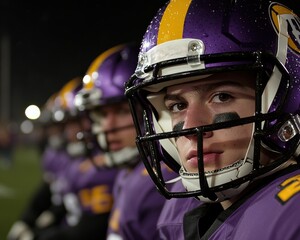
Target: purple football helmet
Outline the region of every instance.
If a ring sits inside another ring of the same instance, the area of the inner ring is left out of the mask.
[[[59,91],[52,94],[46,102],[42,109],[41,114],[39,118],[39,123],[42,124],[47,133],[46,132],[46,136],[49,146],[57,149],[65,147],[67,143],[64,133],[65,124],[70,120],[75,121],[79,121],[83,115],[75,107],[74,102],[74,98],[77,93],[82,87],[82,78],[77,77],[67,82]],[[56,128],[58,130],[52,130]],[[80,149],[77,146],[76,149]]]
[[[70,80],[62,87],[58,93],[56,100],[55,105],[53,116],[56,121],[64,124],[64,136],[66,140],[66,149],[70,156],[75,157],[80,157],[84,156],[88,153],[87,144],[83,136],[86,131],[90,130],[90,121],[87,116],[86,113],[78,110],[75,104],[75,98],[78,92],[82,89],[83,85],[81,77],[77,77]]]
[[[39,118],[37,123],[42,127],[43,131],[43,140],[45,144],[49,147],[53,149],[61,149],[63,148],[65,144],[65,140],[62,135],[63,127],[63,123],[56,120],[55,121],[54,114],[55,112],[58,107],[60,100],[59,102],[58,92],[55,92],[49,97],[44,105],[41,110],[41,114]]]
[[[75,103],[78,109],[89,112],[90,115],[94,122],[92,129],[97,138],[101,151],[105,152],[107,157],[105,165],[112,166],[127,164],[132,162],[133,158],[136,158],[138,151],[136,147],[127,147],[119,151],[110,151],[109,147],[106,140],[106,136],[107,132],[103,131],[100,124],[98,123],[97,116],[93,113],[102,107],[109,105],[118,104],[125,102],[127,102],[124,91],[126,81],[130,78],[134,71],[137,64],[139,48],[134,44],[129,43],[125,44],[121,44],[113,47],[100,54],[91,64],[88,69],[86,74],[83,79],[83,88],[77,95],[75,99]],[[125,127],[121,129],[113,129],[110,131],[118,131],[124,129]],[[126,128],[134,128],[133,123]]]
[[[66,121],[70,119],[74,119],[80,117],[81,113],[77,108],[75,104],[75,97],[80,90],[81,90],[83,85],[82,82],[82,78],[80,77],[76,77],[67,82],[61,89],[58,94],[56,101],[56,107],[55,111],[54,116],[57,121]]]
[[[125,91],[130,103],[138,134],[137,139],[137,145],[146,167],[156,185],[167,198],[176,197],[196,196],[205,201],[222,201],[238,194],[253,180],[275,171],[290,158],[298,158],[299,153],[300,105],[300,20],[296,13],[292,11],[289,2],[294,5],[294,9],[298,11],[300,7],[299,3],[291,1],[284,1],[284,5],[278,2],[255,0],[251,1],[241,0],[234,1],[226,0],[213,0],[209,1],[197,0],[172,0],[160,9],[148,27],[141,45],[138,64],[135,73],[127,83]],[[163,105],[163,98],[162,91],[169,86],[202,79],[217,73],[233,72],[250,71],[256,73],[255,110],[253,115],[246,118],[229,117],[219,122],[193,128],[172,130],[171,125],[170,115]],[[225,168],[209,172],[204,172],[203,156],[203,136],[206,132],[243,125],[244,124],[253,124],[253,134],[244,158]],[[189,173],[181,164],[174,137],[196,135],[198,140],[198,173]],[[160,161],[166,162],[174,171],[178,172],[187,192],[171,192],[160,170]],[[265,167],[260,164],[260,153],[262,149],[273,153],[278,157],[270,164]],[[137,114],[136,107],[143,109],[143,119]]]
[[[138,47],[133,44],[121,44],[107,50],[98,56],[96,58],[90,65],[83,79],[83,88],[75,98],[75,103],[78,109],[85,110],[93,109],[94,108],[124,101],[126,98],[124,92],[125,83],[134,72],[137,63],[138,51]]]
[[[58,93],[56,92],[49,97],[43,107],[42,106],[41,114],[38,120],[40,124],[44,125],[45,126],[51,125],[51,124],[55,123],[54,119],[53,118],[53,114],[55,107],[56,109],[55,105],[57,101],[57,97]]]

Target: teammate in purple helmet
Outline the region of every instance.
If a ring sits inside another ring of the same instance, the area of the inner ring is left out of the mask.
[[[110,169],[106,168],[98,169],[91,163],[91,159],[94,154],[98,153],[97,149],[89,149],[85,136],[91,132],[91,122],[86,113],[78,110],[75,104],[75,97],[82,88],[82,78],[75,78],[64,85],[59,94],[61,104],[59,108],[55,111],[54,115],[60,116],[60,121],[64,123],[64,135],[67,140],[66,150],[70,158],[69,164],[64,169],[57,182],[57,193],[62,199],[66,212],[61,221],[61,224],[36,234],[36,240],[51,240],[62,239],[66,240],[87,239],[91,240],[105,239],[106,235],[109,214],[112,208],[113,201],[112,192],[114,182],[118,172],[117,169]]]
[[[42,177],[41,182],[29,200],[20,217],[12,226],[7,237],[8,240],[15,240],[30,239],[34,238],[36,229],[44,228],[57,223],[55,219],[66,211],[61,207],[62,199],[56,193],[56,188],[54,187],[61,173],[69,163],[69,157],[65,148],[66,140],[63,135],[64,125],[63,123],[55,120],[53,113],[58,103],[57,92],[56,92],[50,96],[43,107],[41,116],[38,121],[44,130],[45,146],[44,146],[41,158],[41,165]],[[47,211],[49,214],[51,210],[51,215],[46,222],[38,220],[41,215]]]
[[[96,134],[100,148],[105,154],[94,159],[95,163],[99,166],[116,167],[120,169],[114,187],[114,203],[112,212],[110,218],[107,240],[124,239],[154,240],[159,239],[156,229],[157,221],[164,203],[165,199],[157,190],[146,170],[138,154],[135,141],[136,133],[128,103],[124,94],[124,89],[125,83],[134,72],[137,63],[138,49],[137,45],[127,43],[112,47],[98,56],[91,64],[87,73],[83,80],[85,86],[78,101],[78,105],[89,109],[90,115],[93,122],[93,132]],[[161,172],[168,172],[171,178],[174,174],[170,169],[165,166]]]
[[[167,198],[178,197],[196,197],[200,200],[198,207],[186,213],[183,220],[185,239],[300,239],[300,222],[298,222],[300,194],[299,143],[300,115],[300,20],[298,16],[300,5],[294,1],[222,0],[171,0],[159,10],[147,29],[140,48],[139,59],[135,73],[126,84],[126,95],[129,100],[137,132],[137,144],[144,163],[155,184]],[[162,161],[180,175],[185,191],[173,191],[160,171]],[[142,108],[142,118],[139,114]]]
[[[112,168],[100,169],[95,167],[89,159],[94,154],[98,153],[98,149],[88,149],[86,139],[87,138],[79,137],[91,131],[90,127],[91,123],[89,117],[83,112],[77,110],[74,104],[74,98],[78,91],[82,89],[82,78],[74,78],[65,84],[61,90],[51,98],[47,105],[48,113],[45,108],[42,115],[45,121],[50,116],[52,120],[48,119],[47,129],[49,132],[49,145],[46,149],[42,163],[43,169],[44,181],[41,188],[37,191],[25,212],[20,221],[16,222],[8,235],[8,240],[55,240],[62,239],[66,240],[97,239],[105,239],[107,228],[109,215],[113,204],[112,189],[118,170]]]

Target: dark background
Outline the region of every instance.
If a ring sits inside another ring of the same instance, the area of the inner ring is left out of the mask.
[[[0,0],[0,24],[1,54],[0,95],[0,118],[6,120],[20,122],[25,119],[24,110],[29,104],[35,104],[41,107],[52,94],[58,90],[67,82],[74,77],[84,74],[92,61],[105,50],[117,44],[132,41],[140,42],[147,27],[156,12],[167,1],[163,0],[127,0],[69,1],[42,1]]]
[[[52,94],[57,91],[67,82],[77,76],[84,74],[92,61],[101,53],[114,45],[126,42],[135,41],[140,42],[145,32],[147,27],[159,8],[165,4],[167,0],[77,0],[28,1],[24,0],[0,0],[0,120],[6,120],[19,123],[25,119],[24,110],[29,104],[35,104],[41,107]],[[300,9],[297,1],[288,1],[298,14]]]

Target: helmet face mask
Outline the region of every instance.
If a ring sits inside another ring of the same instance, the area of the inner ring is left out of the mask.
[[[151,23],[145,35],[142,43],[139,61],[135,75],[126,84],[126,94],[130,102],[138,134],[137,144],[143,160],[152,178],[159,189],[167,198],[176,197],[198,196],[203,201],[222,201],[240,193],[249,183],[255,179],[269,174],[295,155],[299,144],[299,106],[300,102],[299,87],[300,76],[295,64],[300,62],[299,39],[297,40],[295,32],[287,38],[277,33],[279,25],[283,26],[280,31],[286,31],[295,30],[297,26],[291,26],[291,18],[294,24],[300,24],[299,18],[286,7],[280,4],[257,1],[250,3],[246,1],[240,1],[225,9],[221,9],[222,4],[229,1],[211,1],[211,6],[195,0],[190,3],[186,16],[181,35],[175,39],[160,41],[158,29],[162,28],[170,7],[176,8],[177,1],[170,1],[165,8],[159,9],[158,16]],[[163,99],[165,95],[165,89],[170,86],[196,81],[200,81],[220,73],[246,72],[252,72],[256,75],[255,86],[255,108],[252,116],[237,118],[229,115],[217,123],[213,122],[188,129],[172,129],[171,119],[167,112],[163,110]],[[243,158],[239,159],[227,168],[205,173],[203,161],[203,145],[205,133],[212,131],[216,132],[241,126],[247,124],[253,126],[253,132],[250,138],[248,148]],[[226,19],[227,24],[226,29],[230,32],[235,24],[234,19],[239,16],[238,7],[249,4],[254,8],[258,3],[261,8],[259,13],[255,13],[253,19],[248,18],[248,23],[253,35],[248,37],[248,43],[238,45],[233,37],[234,33],[221,35],[222,20]],[[198,140],[197,156],[198,160],[198,173],[188,172],[182,165],[174,139],[183,136],[195,135]],[[183,192],[171,192],[159,169],[161,160],[168,164],[174,171],[178,172],[187,191]],[[212,26],[208,24],[212,17],[207,20],[199,13],[206,11],[218,16]],[[271,33],[265,38],[261,37],[260,23],[269,20],[267,32]],[[261,156],[266,152],[273,157],[272,162],[263,167]],[[280,23],[275,22],[273,9],[282,14]],[[139,104],[143,111],[143,121],[136,113],[135,109]],[[232,175],[227,175],[228,169],[233,171]],[[257,21],[256,29],[252,22]],[[214,40],[209,36],[215,36]],[[287,131],[287,139],[284,138]],[[189,20],[190,15],[194,18]],[[206,35],[206,31],[211,33]]]
[[[59,92],[57,100],[57,104],[56,108],[54,112],[54,117],[56,117],[56,121],[60,122],[64,124],[63,135],[65,139],[66,143],[66,150],[69,155],[74,158],[80,158],[84,157],[88,154],[88,148],[86,139],[81,138],[78,136],[84,135],[86,131],[89,131],[90,127],[90,122],[87,116],[82,112],[78,110],[75,104],[75,98],[80,90],[82,89],[82,77],[76,77],[67,82],[62,88]]]

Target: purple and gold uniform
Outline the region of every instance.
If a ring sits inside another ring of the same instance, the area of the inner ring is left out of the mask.
[[[118,171],[116,168],[96,168],[91,162],[80,157],[70,160],[64,171],[60,173],[56,182],[59,186],[57,190],[56,194],[62,198],[66,213],[59,226],[48,230],[44,232],[40,235],[41,239],[53,240],[56,239],[96,239],[105,239],[107,232],[108,219],[113,203],[113,197],[112,190]]]
[[[184,240],[183,223],[183,218],[185,213],[192,209],[197,207],[202,203],[198,199],[194,198],[172,198],[166,201],[164,205],[157,224],[157,228],[159,232],[159,239],[164,240]],[[172,187],[172,191],[176,192],[185,190],[181,181],[177,181]]]
[[[68,163],[69,159],[68,155],[64,149],[56,149],[49,147],[45,149],[45,150],[42,157],[42,165],[43,177],[46,182],[51,182],[56,177],[59,172],[63,171]]]
[[[42,239],[52,240],[53,239],[99,239],[105,239],[107,231],[108,219],[113,203],[112,189],[118,170],[114,168],[96,168],[89,160],[85,160],[82,158],[77,158],[72,160],[61,176],[60,174],[60,191],[66,211],[63,223],[60,227],[51,229],[45,233]]]
[[[281,1],[241,0],[237,1],[217,0],[170,0],[159,10],[150,23],[141,42],[138,65],[135,72],[126,84],[125,93],[129,100],[137,131],[136,141],[143,161],[158,188],[168,197],[196,197],[203,202],[199,207],[185,214],[183,223],[185,239],[235,240],[262,239],[300,239],[299,202],[300,110],[300,73],[299,69],[300,55],[300,33],[299,2],[287,0]],[[179,173],[185,191],[175,192],[167,191],[159,167],[158,161],[163,161]],[[141,108],[144,114],[143,119],[138,113]],[[231,84],[241,87],[240,91]]]
[[[86,160],[81,162],[77,162],[71,167],[73,172],[69,174],[71,178],[69,180],[70,184],[70,188],[69,192],[74,194],[77,196],[80,206],[81,212],[88,215],[109,213],[112,207],[113,201],[112,191],[116,176],[119,170],[115,168],[97,168],[88,160]]]
[[[264,179],[260,184],[258,188],[253,189],[224,212],[218,204],[203,204],[199,207],[189,212],[185,217],[185,221],[184,226],[186,234],[186,239],[208,239],[213,240],[228,239],[232,240],[272,239],[300,239],[300,230],[299,213],[300,191],[299,187],[300,181],[300,170],[294,165],[278,173],[274,181],[274,176],[270,176],[270,179]],[[198,229],[193,228],[193,221],[198,221]],[[206,226],[210,226],[209,230]]]
[[[141,162],[133,169],[128,168],[122,169],[118,176],[114,188],[114,196],[116,196],[113,210],[110,219],[109,225],[108,240],[123,239],[155,240],[159,238],[159,234],[156,230],[157,221],[166,200],[158,191],[149,176],[142,162]],[[170,171],[170,179],[173,173],[168,169],[164,167],[163,171]]]
[[[43,156],[42,164],[43,174],[44,181],[45,181],[49,184],[52,196],[51,197],[52,204],[57,205],[63,204],[62,203],[62,194],[64,185],[63,182],[65,182],[65,174],[72,160],[68,153],[63,149],[52,149],[50,148],[45,150],[45,152]]]

